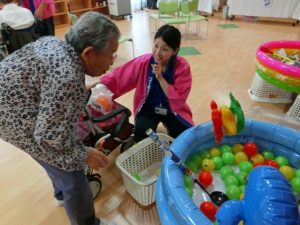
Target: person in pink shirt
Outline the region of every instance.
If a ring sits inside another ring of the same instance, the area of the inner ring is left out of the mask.
[[[181,41],[181,34],[179,30],[173,26],[167,25],[163,25],[156,33],[154,39],[152,54],[147,54],[140,56],[117,68],[111,72],[101,77],[99,82],[107,87],[113,94],[114,99],[134,89],[135,93],[133,103],[133,109],[135,117],[135,123],[134,134],[137,142],[147,137],[146,130],[149,128],[156,130],[159,123],[163,123],[167,129],[169,135],[175,138],[185,130],[194,125],[190,108],[187,103],[187,99],[191,89],[192,83],[192,77],[190,67],[186,59],[178,55]]]
[[[50,35],[54,36],[55,32],[54,23],[54,19],[55,7],[54,0],[21,0],[21,5],[26,8],[30,9],[33,14],[38,20],[39,32],[41,36],[46,36]]]

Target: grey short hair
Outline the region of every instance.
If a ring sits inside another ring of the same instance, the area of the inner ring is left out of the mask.
[[[96,48],[100,52],[105,51],[109,46],[111,39],[115,39],[118,40],[120,36],[120,32],[118,28],[109,18],[104,15],[100,13],[94,12],[87,12],[83,14],[73,26],[71,26],[65,35],[66,42],[73,46],[77,53],[81,53],[87,47],[92,47]]]

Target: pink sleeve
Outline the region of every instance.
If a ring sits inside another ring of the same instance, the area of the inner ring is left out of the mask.
[[[102,76],[100,79],[100,83],[101,83],[108,87],[108,89],[114,93],[113,99],[114,97],[114,99],[136,88],[138,83],[144,83],[145,75],[146,72],[148,67],[148,63],[149,61],[147,55],[143,55],[143,56],[138,57],[119,67],[113,70],[112,72]]]

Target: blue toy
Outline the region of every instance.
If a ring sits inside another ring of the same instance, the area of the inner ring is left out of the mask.
[[[258,166],[249,175],[245,191],[243,200],[230,200],[224,203],[217,213],[216,217],[219,225],[237,225],[243,219],[244,224],[251,225],[300,225],[300,218],[296,198],[288,181],[280,171],[270,166]]]

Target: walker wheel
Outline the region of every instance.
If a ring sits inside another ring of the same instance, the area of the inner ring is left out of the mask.
[[[100,177],[100,175],[98,174],[92,174],[87,177],[88,179],[89,185],[93,196],[93,200],[94,199],[98,196],[101,191],[102,187],[102,183]]]

